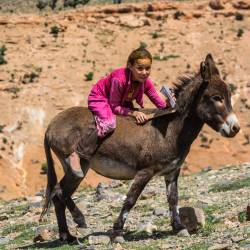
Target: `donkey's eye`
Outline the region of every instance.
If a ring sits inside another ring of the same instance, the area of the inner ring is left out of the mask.
[[[223,97],[222,97],[218,95],[214,95],[216,96],[212,96],[212,100],[218,102],[222,102],[223,101]]]

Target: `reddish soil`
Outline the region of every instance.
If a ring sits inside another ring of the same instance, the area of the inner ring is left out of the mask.
[[[191,2],[172,2],[160,1],[151,3],[126,4],[119,6],[87,7],[55,13],[47,12],[40,14],[0,14],[0,46],[5,45],[7,49],[5,57],[7,64],[0,65],[0,108],[1,116],[0,125],[6,125],[0,131],[0,198],[8,199],[36,193],[46,185],[46,175],[41,174],[41,167],[45,160],[43,149],[43,135],[48,123],[59,111],[75,105],[87,105],[86,100],[91,86],[102,76],[114,69],[125,65],[129,53],[144,41],[154,56],[169,56],[167,60],[154,60],[151,76],[158,90],[164,84],[171,86],[178,76],[199,70],[200,63],[208,52],[212,54],[217,63],[223,78],[229,84],[236,87],[232,97],[234,108],[241,124],[241,131],[235,138],[229,139],[223,138],[206,125],[194,144],[183,168],[183,173],[198,171],[208,166],[216,168],[226,164],[236,164],[249,161],[250,143],[250,102],[249,98],[250,86],[250,7],[247,2],[231,1],[221,1],[222,10],[213,10],[207,1]],[[95,186],[100,181],[108,180],[90,171],[83,184]],[[54,26],[59,27],[60,31],[57,38],[53,37],[50,30]],[[93,72],[95,77],[90,81],[86,81],[85,74]],[[146,107],[152,107],[151,103],[146,99]]]

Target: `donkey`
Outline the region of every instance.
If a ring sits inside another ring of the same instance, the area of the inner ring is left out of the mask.
[[[86,174],[89,168],[106,177],[121,180],[134,180],[128,192],[119,215],[113,226],[112,232],[113,237],[122,236],[123,227],[129,212],[133,207],[147,183],[155,176],[164,176],[171,217],[171,225],[174,232],[179,232],[186,227],[181,223],[177,208],[178,198],[177,182],[181,166],[190,150],[191,145],[198,135],[205,123],[225,137],[233,137],[239,132],[240,128],[237,118],[232,109],[230,89],[221,78],[211,54],[208,54],[205,59],[200,65],[199,73],[191,77],[185,77],[179,78],[179,83],[175,84],[174,92],[177,99],[175,113],[160,116],[142,126],[137,126],[131,117],[117,116],[117,127],[114,132],[103,141],[89,162],[81,158],[81,166],[84,176],[78,178],[72,173],[68,158],[74,149],[74,145],[79,137],[84,135],[89,121],[93,121],[93,114],[85,107],[72,107],[60,113],[51,121],[45,134],[44,143],[48,166],[48,180],[44,206],[41,218],[46,212],[52,200],[53,201],[57,218],[60,239],[68,243],[77,239],[69,233],[64,209],[68,208],[79,227],[86,227],[84,216],[72,199],[72,195]],[[65,174],[58,184],[52,157],[51,148],[59,159],[64,169]]]

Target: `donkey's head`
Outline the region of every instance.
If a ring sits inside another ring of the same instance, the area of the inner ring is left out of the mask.
[[[200,87],[199,92],[196,109],[198,115],[200,119],[206,123],[215,130],[221,133],[222,136],[228,137],[232,137],[236,135],[240,130],[240,126],[237,118],[233,111],[231,103],[231,95],[229,86],[220,78],[219,70],[218,70],[210,53],[206,57],[205,61],[201,63],[200,68],[200,74],[202,79],[202,83]]]

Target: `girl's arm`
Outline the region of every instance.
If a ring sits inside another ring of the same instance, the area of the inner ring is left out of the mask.
[[[124,88],[119,80],[115,78],[111,78],[111,85],[110,92],[109,103],[114,114],[121,115],[129,115],[131,111],[129,108],[123,107],[121,105],[122,100],[123,96]]]
[[[169,101],[163,101],[161,97],[158,94],[153,84],[150,80],[147,80],[145,88],[145,93],[151,101],[157,108],[162,109],[169,107],[171,105],[167,102]]]

